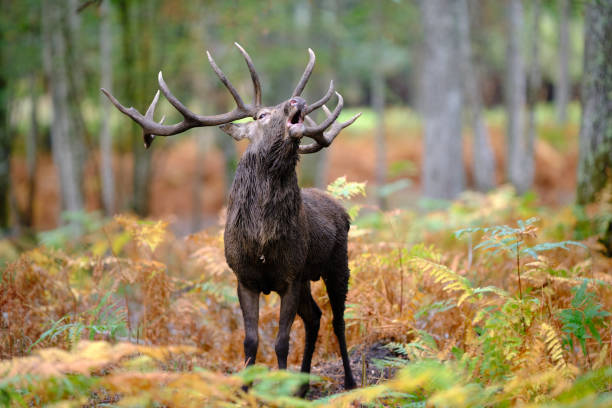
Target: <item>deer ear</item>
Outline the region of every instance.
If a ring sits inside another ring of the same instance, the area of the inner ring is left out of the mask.
[[[240,123],[236,124],[234,123],[230,123],[219,126],[219,128],[234,139],[238,141],[246,138],[250,140],[250,126],[252,122],[247,122],[245,123]]]

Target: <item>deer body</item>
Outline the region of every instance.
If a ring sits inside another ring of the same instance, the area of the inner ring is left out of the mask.
[[[236,140],[248,139],[250,143],[239,162],[229,195],[226,225],[224,235],[226,261],[237,277],[238,285],[237,291],[244,320],[245,337],[244,344],[246,364],[255,363],[258,345],[259,293],[277,292],[281,298],[279,326],[275,347],[279,368],[286,369],[290,330],[296,315],[303,319],[306,337],[301,372],[309,372],[319,329],[321,312],[311,294],[309,282],[324,278],[333,314],[333,326],[339,345],[345,373],[345,388],[353,388],[355,384],[349,362],[345,338],[344,312],[349,278],[347,243],[350,220],[344,208],[324,192],[314,189],[299,189],[296,170],[300,154],[314,153],[329,145],[343,128],[353,123],[359,115],[344,123],[335,123],[344,103],[339,93],[337,106],[332,113],[324,105],[333,93],[333,82],[324,98],[309,106],[300,95],[311,73],[315,58],[311,49],[309,63],[291,98],[277,106],[263,107],[261,103],[261,87],[250,56],[237,44],[246,61],[254,84],[255,104],[246,105],[208,53],[211,66],[235,99],[238,108],[225,114],[210,116],[192,114],[170,91],[159,72],[159,86],[166,98],[185,118],[176,125],[165,125],[152,119],[158,99],[159,91],[144,116],[133,108],[124,108],[108,91],[102,90],[117,108],[143,126],[145,146],[149,146],[155,136],[172,136],[193,127],[217,125]],[[328,117],[319,126],[307,114],[322,106]],[[230,122],[250,115],[255,121],[243,123]],[[300,145],[303,136],[314,139],[313,143]]]

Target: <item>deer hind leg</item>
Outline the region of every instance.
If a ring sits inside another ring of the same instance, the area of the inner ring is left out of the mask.
[[[304,323],[305,335],[305,339],[304,352],[302,361],[301,372],[310,374],[312,358],[314,352],[320,326],[320,321],[322,313],[312,296],[310,288],[310,283],[308,280],[303,287],[300,299],[300,304],[298,308],[298,314]],[[309,383],[307,382],[300,387],[297,393],[297,396],[304,397],[309,389]]]
[[[345,374],[345,388],[350,389],[355,388],[356,384],[353,377],[347,350],[345,335],[345,323],[344,319],[345,303],[348,290],[349,271],[346,258],[346,251],[344,252],[343,263],[336,263],[337,269],[330,269],[323,277],[327,290],[333,315],[333,329],[338,341]]]
[[[258,346],[258,329],[259,307],[259,293],[251,290],[247,288],[239,282],[238,285],[238,296],[243,317],[245,334],[244,345],[245,361],[247,365],[251,365],[255,363]]]
[[[310,373],[311,363],[320,326],[320,321],[322,313],[312,296],[310,288],[310,282],[306,282],[302,290],[298,312],[298,314],[304,323],[305,333],[305,341],[304,352],[301,369],[301,372]]]
[[[289,286],[285,293],[281,295],[281,300],[279,326],[278,332],[275,344],[275,350],[277,357],[278,365],[279,369],[286,369],[287,365],[287,359],[289,348],[290,331],[296,315],[300,301],[301,289],[301,283],[297,282],[293,282]]]

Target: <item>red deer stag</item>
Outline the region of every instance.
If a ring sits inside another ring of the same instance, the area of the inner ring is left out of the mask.
[[[275,106],[263,106],[260,82],[249,54],[236,43],[248,66],[254,89],[254,104],[246,104],[207,51],[210,65],[235,100],[237,107],[230,112],[211,116],[203,116],[193,113],[171,93],[160,72],[158,78],[159,86],[166,99],[183,115],[183,121],[173,125],[163,125],[152,118],[159,98],[159,90],[144,115],[133,107],[125,108],[107,90],[101,90],[117,108],[143,128],[145,146],[149,147],[155,136],[173,136],[195,127],[220,125],[221,129],[236,140],[248,139],[250,143],[239,162],[229,196],[225,234],[225,256],[238,281],[237,291],[244,320],[245,337],[244,349],[247,365],[255,362],[258,344],[259,294],[274,291],[281,296],[279,328],[275,348],[279,369],[286,369],[290,332],[296,314],[302,318],[305,328],[305,345],[301,371],[308,374],[320,325],[321,312],[310,292],[310,282],[324,278],[333,314],[333,328],[338,341],[344,368],[346,389],[355,387],[346,347],[344,314],[349,276],[347,253],[347,239],[350,222],[347,213],[339,203],[320,190],[299,188],[295,168],[301,154],[314,153],[330,145],[341,130],[354,122],[359,114],[344,123],[335,122],[343,106],[342,96],[336,92],[338,104],[332,113],[324,105],[334,93],[333,81],[324,97],[309,106],[300,96],[311,74],[315,61],[314,52],[309,49],[310,58],[304,73],[289,99]],[[319,125],[306,115],[322,107],[328,117]],[[299,145],[304,136],[314,139],[310,144]],[[247,117],[255,119],[246,123],[229,123]]]

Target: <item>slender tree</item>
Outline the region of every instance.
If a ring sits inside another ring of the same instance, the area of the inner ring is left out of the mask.
[[[593,201],[600,190],[612,180],[612,97],[612,40],[612,0],[599,0],[586,3],[585,25],[584,65],[582,83],[582,115],[580,133],[580,148],[578,172],[577,198],[579,203],[587,203]]]
[[[128,0],[117,0],[119,19],[122,30],[122,61],[124,68],[124,73],[122,85],[125,100],[132,101],[134,106],[148,106],[151,98],[151,90],[156,88],[152,86],[150,78],[156,78],[150,69],[151,63],[151,50],[153,33],[151,29],[152,19],[152,2],[135,2]],[[131,207],[137,214],[143,216],[148,213],[150,200],[151,166],[151,153],[143,148],[142,138],[133,136],[132,140],[133,158],[133,171],[132,175],[133,193]],[[137,134],[138,130],[136,126],[132,124],[130,134]]]
[[[385,107],[385,82],[383,68],[381,63],[372,64],[371,85],[371,106],[376,115],[375,137],[376,155],[376,166],[375,170],[376,184],[379,191],[377,195],[378,206],[383,210],[387,209],[388,205],[386,197],[380,194],[380,190],[386,182],[387,176],[387,167],[384,113]],[[380,38],[384,22],[383,19],[383,2],[375,2],[372,6],[374,9],[372,15],[372,36]],[[382,61],[382,48],[374,46],[374,61]],[[376,43],[372,40],[372,44]]]
[[[524,26],[524,13],[522,0],[509,0],[507,14],[508,18],[507,22],[508,26],[507,34],[508,38],[508,43],[506,55],[506,67],[507,65],[505,92],[507,108],[507,134],[506,138],[507,150],[507,178],[519,193],[523,193],[531,187],[531,176],[524,166],[529,149],[526,128],[526,79],[525,64],[521,44],[521,37]]]
[[[557,119],[561,124],[565,124],[567,120],[567,106],[569,101],[570,93],[569,62],[570,57],[569,16],[570,8],[569,0],[559,0],[559,41],[558,64],[558,71],[557,82],[555,90],[555,100]]]
[[[52,97],[53,114],[51,132],[53,158],[58,170],[62,201],[62,209],[70,211],[79,211],[83,209],[83,192],[82,188],[83,176],[82,168],[84,161],[84,126],[80,109],[78,84],[74,77],[73,72],[80,63],[74,49],[77,33],[77,18],[71,15],[76,13],[76,1],[44,0],[42,10],[43,36],[45,69]]]
[[[30,78],[30,128],[27,134],[25,143],[26,153],[26,159],[28,175],[28,189],[26,209],[22,219],[23,224],[31,228],[34,223],[34,204],[37,181],[36,173],[37,169],[37,156],[39,135],[38,102],[38,89],[37,85],[38,75],[32,74]]]
[[[457,196],[464,188],[464,170],[462,156],[461,116],[462,96],[460,81],[460,71],[455,67],[459,57],[457,18],[453,0],[421,0],[420,6],[424,31],[424,56],[422,80],[422,89],[424,125],[424,138],[425,144],[422,176],[424,195],[431,198],[451,199]]]
[[[106,215],[112,215],[115,211],[115,188],[113,168],[112,134],[110,126],[111,106],[103,95],[100,95],[101,101],[101,115],[103,119],[101,122],[100,139],[100,172],[102,192],[102,201]],[[112,48],[111,25],[111,0],[102,0],[100,7],[100,57],[101,87],[107,89],[112,89]]]
[[[8,114],[8,83],[5,71],[4,47],[1,47],[4,43],[5,37],[3,28],[5,24],[0,24],[0,234],[1,235],[8,230],[10,222],[10,156],[12,148],[12,137],[9,129]],[[2,0],[1,4],[3,8],[7,6],[7,1]]]
[[[537,135],[536,109],[541,83],[541,75],[539,49],[540,39],[540,26],[541,4],[540,0],[531,1],[532,13],[530,40],[530,56],[528,77],[527,98],[527,109],[528,113],[526,143],[522,166],[526,185],[531,186],[533,183],[535,169],[534,146]]]
[[[457,0],[456,4],[459,27],[459,37],[461,57],[461,72],[463,80],[463,89],[470,115],[470,123],[473,130],[473,171],[475,188],[480,191],[487,191],[493,188],[495,184],[495,159],[482,112],[482,100],[479,82],[480,71],[478,65],[474,60],[474,54],[472,49],[471,23],[470,13],[467,0]]]

